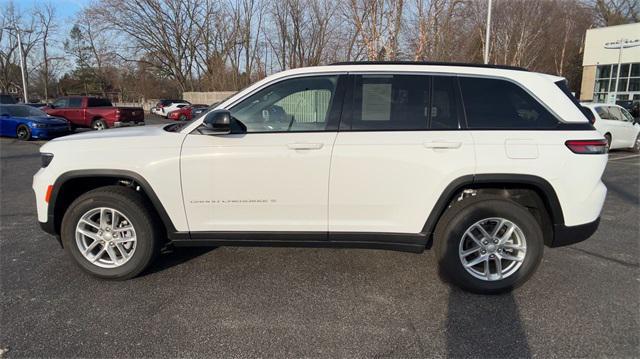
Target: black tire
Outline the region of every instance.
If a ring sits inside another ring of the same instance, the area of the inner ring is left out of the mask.
[[[25,141],[29,141],[31,138],[31,132],[28,126],[24,125],[19,125],[16,130],[16,136],[18,140]]]
[[[465,290],[481,294],[497,294],[509,291],[521,285],[531,277],[537,268],[542,258],[544,244],[542,228],[532,214],[524,207],[508,199],[496,196],[480,196],[468,198],[454,204],[445,212],[437,224],[434,236],[434,250],[439,263],[441,276]],[[459,246],[465,231],[478,221],[492,217],[499,217],[507,219],[516,224],[522,231],[526,239],[526,254],[521,266],[512,274],[501,280],[488,281],[477,278],[472,275],[464,268],[459,256]]]
[[[92,129],[97,130],[103,130],[108,128],[107,124],[104,120],[100,119],[97,119],[92,121],[92,126],[91,124]]]
[[[631,152],[636,153],[640,153],[640,135],[639,133],[635,141],[634,145],[631,149]]]
[[[612,136],[608,133],[604,135],[605,138],[607,142],[607,149],[610,149],[611,146]]]
[[[70,205],[63,218],[61,229],[61,237],[64,248],[80,268],[93,275],[104,279],[121,280],[133,278],[143,271],[155,258],[158,254],[161,246],[161,235],[159,223],[147,200],[137,192],[132,189],[121,186],[106,186],[85,193],[79,197]],[[128,218],[135,229],[136,239],[135,251],[127,262],[117,268],[104,268],[93,264],[81,254],[76,241],[75,234],[76,226],[84,214],[91,210],[100,207],[109,207],[118,210]]]

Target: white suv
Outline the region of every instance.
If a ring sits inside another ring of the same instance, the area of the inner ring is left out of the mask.
[[[390,249],[418,253],[433,246],[443,273],[454,283],[472,292],[495,293],[512,289],[528,279],[541,261],[544,245],[555,247],[583,241],[596,230],[607,189],[600,180],[608,158],[605,138],[593,128],[561,78],[514,68],[452,64],[399,63],[347,63],[285,71],[265,78],[228,99],[202,117],[192,122],[78,134],[54,140],[41,147],[43,166],[33,178],[39,221],[46,231],[56,235],[81,268],[97,276],[112,279],[132,278],[146,268],[164,244],[179,246],[310,246]]]
[[[592,103],[583,103],[582,106],[586,107],[591,113],[591,121],[595,128],[607,139],[610,149],[629,149],[636,153],[640,152],[640,125],[627,110],[620,106],[614,104]]]

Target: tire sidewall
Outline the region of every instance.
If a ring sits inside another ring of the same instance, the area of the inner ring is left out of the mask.
[[[16,129],[16,136],[19,140],[24,141],[29,141],[31,138],[31,132],[28,126],[27,126],[23,124],[21,125],[19,125]],[[22,138],[20,138],[20,136],[18,134],[21,128],[24,128],[26,132],[26,137]]]
[[[444,275],[465,289],[476,293],[493,294],[504,292],[513,289],[526,281],[535,271],[542,258],[544,243],[542,231],[537,221],[525,208],[509,200],[487,200],[478,202],[463,208],[451,218],[439,235],[438,240],[444,241],[439,247],[439,261]],[[519,269],[508,277],[498,281],[484,281],[473,276],[464,268],[459,256],[459,245],[466,230],[478,221],[493,217],[500,217],[510,220],[520,228],[525,236],[527,249],[525,258]]]
[[[152,223],[145,214],[144,210],[128,201],[119,201],[107,196],[96,194],[91,197],[81,198],[72,204],[64,216],[61,228],[61,237],[64,247],[67,252],[83,270],[102,278],[119,279],[126,279],[134,276],[144,269],[153,256],[155,247]],[[123,265],[116,268],[103,268],[90,263],[81,253],[76,243],[75,230],[80,218],[90,210],[98,207],[110,207],[119,211],[127,217],[135,228],[136,236],[136,248],[132,258]]]
[[[92,124],[92,128],[99,131],[102,130],[107,129],[107,127],[106,122],[100,119],[96,120],[94,120]],[[100,128],[98,128],[98,124],[101,123],[102,125],[102,127]]]

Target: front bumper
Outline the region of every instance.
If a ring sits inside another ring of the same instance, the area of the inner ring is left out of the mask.
[[[31,128],[31,134],[32,138],[37,139],[50,139],[62,136],[68,135],[72,132],[66,127],[59,128]]]
[[[600,216],[595,221],[575,226],[566,226],[563,224],[554,224],[554,234],[553,241],[549,247],[557,247],[569,245],[583,241],[592,236],[596,231],[600,222]]]

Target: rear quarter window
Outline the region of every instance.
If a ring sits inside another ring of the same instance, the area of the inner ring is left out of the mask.
[[[506,80],[486,78],[461,77],[459,78],[468,128],[473,129],[555,129],[558,125],[558,120],[551,113],[526,91],[516,84]]]

